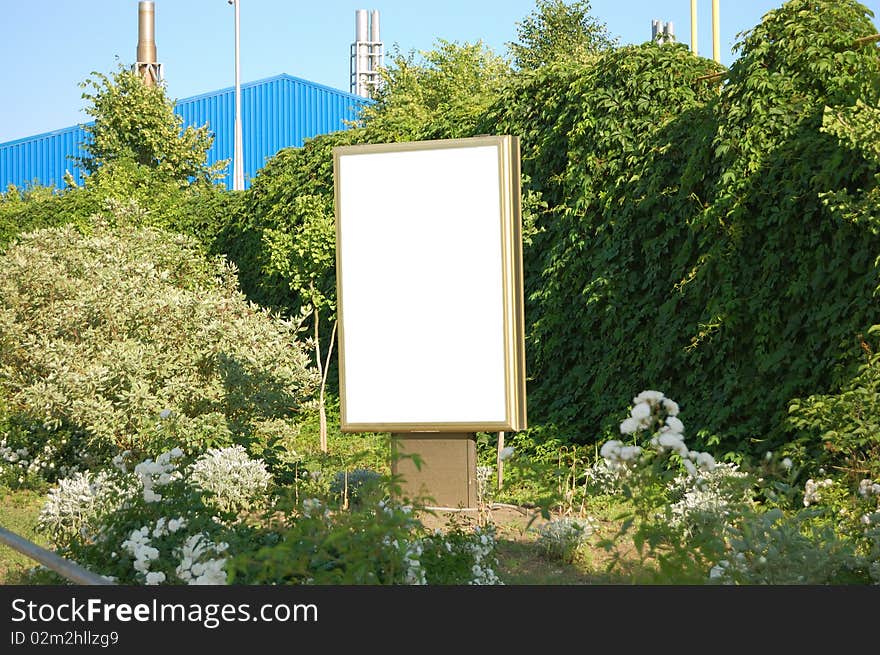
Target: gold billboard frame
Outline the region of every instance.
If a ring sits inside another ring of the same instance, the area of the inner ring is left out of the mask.
[[[334,188],[336,228],[336,249],[341,431],[346,432],[379,432],[470,433],[480,431],[519,431],[527,426],[526,403],[521,206],[520,147],[519,138],[514,136],[482,136],[471,138],[333,147]],[[496,147],[498,152],[500,208],[499,229],[501,242],[505,382],[505,420],[490,422],[398,422],[354,423],[348,422],[346,406],[344,302],[341,256],[343,245],[340,211],[340,157],[368,154],[482,147]]]

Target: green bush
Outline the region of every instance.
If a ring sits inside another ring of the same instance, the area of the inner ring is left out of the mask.
[[[226,584],[229,553],[259,545],[259,536],[243,521],[246,517],[219,506],[210,478],[199,474],[196,467],[186,465],[187,459],[179,448],[127,468],[128,455],[115,458],[116,469],[103,470],[95,474],[85,473],[61,481],[51,492],[40,514],[38,527],[49,536],[60,554],[121,584]]]
[[[702,427],[702,444],[724,435],[726,452],[754,453],[789,439],[784,417],[791,398],[829,391],[852,375],[858,352],[857,336],[874,323],[875,256],[878,251],[876,138],[869,138],[880,91],[880,62],[873,47],[858,47],[856,40],[877,31],[863,6],[854,1],[794,0],[771,12],[738,44],[741,51],[721,87],[703,78],[718,70],[712,62],[691,55],[683,45],[627,46],[602,54],[592,65],[560,62],[517,77],[486,117],[482,129],[522,135],[527,197],[547,205],[527,214],[533,233],[525,250],[530,418],[537,427],[535,439],[589,442],[610,431],[629,388],[662,387],[678,398]]]
[[[267,426],[275,436],[291,437],[296,431],[295,424],[317,383],[299,340],[297,327],[246,302],[238,290],[234,270],[221,260],[207,261],[193,239],[150,228],[110,227],[98,221],[84,234],[71,226],[43,230],[21,236],[0,260],[0,387],[8,393],[7,412],[23,422],[36,421],[49,431],[86,433],[89,453],[106,457],[118,449],[154,451],[165,446],[181,444],[194,453],[207,447],[249,442]]]

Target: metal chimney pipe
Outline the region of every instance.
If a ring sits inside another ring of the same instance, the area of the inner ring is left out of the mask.
[[[367,10],[359,9],[356,13],[356,59],[355,74],[356,94],[362,97],[368,97],[369,93],[367,85],[367,81],[369,69],[369,59],[370,49],[367,44],[369,37],[369,14]]]
[[[371,18],[371,26],[370,24],[371,33],[370,40],[375,43],[381,42],[380,33],[380,25],[379,10],[373,10]]]
[[[368,10],[360,9],[356,11],[356,35],[355,42],[366,42],[368,39]]]
[[[150,0],[140,0],[138,7],[138,29],[137,62],[142,63],[155,64],[157,61],[157,51],[155,39],[155,9],[154,2]]]
[[[382,50],[380,32],[380,21],[379,10],[373,10],[371,15],[370,32],[371,49],[370,64],[370,70],[374,75],[374,82],[379,81],[376,75],[383,64],[382,59]]]

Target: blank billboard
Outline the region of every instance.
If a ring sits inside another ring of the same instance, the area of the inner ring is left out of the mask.
[[[515,137],[479,137],[468,139],[343,147],[334,149],[337,234],[337,284],[339,312],[341,423],[344,431],[421,431],[458,432],[516,430],[526,427],[520,215],[519,142]]]

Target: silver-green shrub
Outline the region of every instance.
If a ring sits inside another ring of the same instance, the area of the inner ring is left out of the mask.
[[[59,480],[58,485],[51,489],[38,518],[38,529],[47,534],[50,540],[57,546],[65,546],[75,539],[88,540],[94,537],[100,530],[102,519],[119,508],[130,494],[132,487],[122,484],[120,480],[104,471],[94,474],[86,471],[75,473],[69,478]]]
[[[316,386],[317,378],[297,337],[298,327],[248,302],[238,289],[235,268],[220,259],[208,261],[191,238],[150,228],[112,227],[98,219],[87,235],[71,226],[42,230],[21,236],[0,258],[0,388],[6,389],[9,412],[34,417],[50,430],[70,425],[88,431],[93,448],[141,448],[147,439],[158,440],[154,452],[177,445],[198,453],[207,445],[224,445],[259,431],[261,425],[270,421],[276,434],[280,424],[293,432],[293,420]]]
[[[191,465],[190,480],[197,488],[209,493],[209,502],[225,512],[247,512],[258,508],[263,502],[272,479],[263,461],[250,458],[244,448],[240,446],[218,449],[210,449]]]
[[[570,517],[564,517],[545,522],[539,529],[538,544],[548,558],[560,560],[566,562],[573,562],[579,552],[586,544],[588,539],[594,532],[594,526],[592,520]]]

